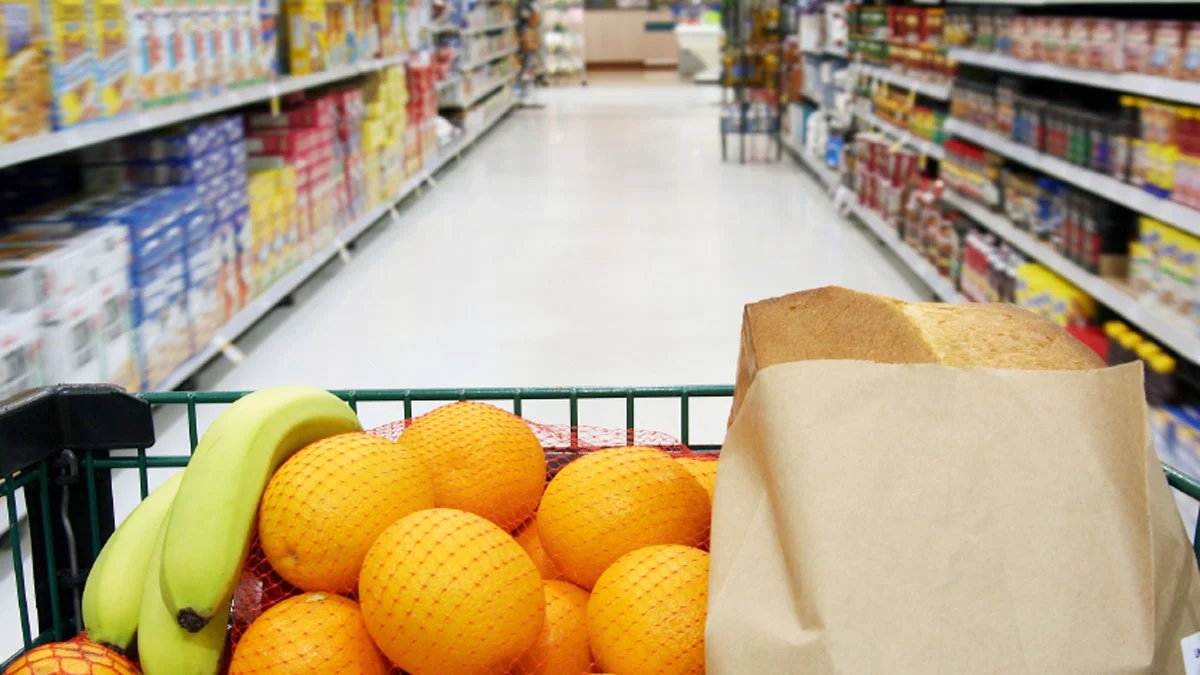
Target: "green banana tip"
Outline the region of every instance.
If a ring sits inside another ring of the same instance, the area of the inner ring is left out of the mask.
[[[191,633],[196,633],[202,630],[207,624],[209,620],[190,608],[184,608],[177,613],[177,621],[178,625]]]

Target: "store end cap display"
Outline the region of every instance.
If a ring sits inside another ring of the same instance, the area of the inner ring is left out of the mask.
[[[914,304],[828,287],[748,306],[738,376],[739,408],[723,446],[714,502],[706,647],[708,672],[930,673],[1185,672],[1180,640],[1200,631],[1200,576],[1183,526],[1149,440],[1141,369],[1134,365],[1104,368],[1061,330],[1018,310],[974,306]]]

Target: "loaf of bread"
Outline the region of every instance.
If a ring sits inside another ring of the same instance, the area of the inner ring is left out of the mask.
[[[1059,326],[1022,309],[1006,304],[968,304],[912,303],[838,287],[824,287],[755,302],[745,307],[734,401],[730,417],[731,424],[757,370],[774,364],[803,360],[850,359],[892,363],[938,363],[958,367],[984,367],[1033,370],[1077,370],[1104,367],[1103,360]]]

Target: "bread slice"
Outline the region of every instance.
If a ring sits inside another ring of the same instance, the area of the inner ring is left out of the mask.
[[[1101,358],[1057,325],[1009,304],[969,304],[913,303],[838,287],[823,287],[759,301],[745,307],[740,355],[730,424],[758,369],[784,362],[825,359],[852,359],[891,363],[938,363],[958,367],[984,367],[1035,370],[1076,370],[1105,367]]]

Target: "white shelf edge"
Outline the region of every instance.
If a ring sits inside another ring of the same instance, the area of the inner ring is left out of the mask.
[[[907,145],[922,152],[926,155],[941,160],[944,156],[944,148],[926,139],[918,137],[910,132],[886,121],[873,114],[858,112],[854,114],[865,122],[885,130],[886,134],[901,141]]]
[[[116,118],[89,123],[79,127],[40,135],[0,145],[0,168],[50,156],[104,142],[264,101],[280,96],[352,78],[387,67],[404,63],[407,56],[392,56],[307,75],[286,76],[274,81],[226,91],[216,95],[176,104],[132,112]]]
[[[459,102],[447,102],[443,104],[438,104],[442,107],[453,108],[460,108],[464,109],[469,108],[493,93],[497,89],[506,85],[515,78],[516,73],[514,72],[495,79],[480,89],[476,95],[465,101]]]
[[[954,289],[949,279],[942,276],[933,265],[919,255],[915,250],[899,239],[894,229],[885,223],[882,218],[856,201],[852,201],[848,203],[852,214],[865,225],[899,257],[905,264],[940,300],[955,303],[964,303],[968,300]]]
[[[1196,235],[1200,235],[1200,212],[1178,203],[1156,197],[1134,186],[1105,175],[1080,167],[1004,138],[997,134],[950,117],[945,123],[945,132],[957,135],[1038,170],[1048,175],[1053,176],[1112,201]]]
[[[1094,87],[1126,92],[1162,99],[1194,104],[1200,104],[1200,82],[1191,82],[1156,76],[1133,73],[1113,73],[1072,67],[1036,61],[1028,61],[1005,55],[963,48],[954,48],[949,51],[949,56],[961,63],[1031,77],[1070,82]]]
[[[482,58],[461,67],[460,71],[470,71],[497,60],[511,55],[517,52],[516,46],[509,48]]]
[[[514,27],[516,26],[516,21],[506,21],[486,26],[475,28],[470,28],[462,30],[461,33],[466,36],[471,36],[483,33]]]
[[[518,104],[513,101],[473,133],[468,133],[447,145],[429,167],[423,168],[419,173],[408,179],[397,195],[373,208],[348,227],[336,233],[333,241],[285,274],[231,318],[218,332],[217,337],[173,370],[162,382],[155,385],[151,390],[169,391],[178,387],[207,363],[221,353],[220,344],[233,342],[268,313],[285,297],[297,288],[342,251],[345,245],[353,241],[388,214],[395,206],[428,180],[447,163],[503,119]]]
[[[943,199],[1003,239],[1088,293],[1100,303],[1106,306],[1194,363],[1200,363],[1200,335],[1189,329],[1184,318],[1171,316],[1168,308],[1158,308],[1153,304],[1137,298],[1109,281],[1082,268],[1030,234],[1017,228],[1003,215],[996,213],[953,190],[946,189]]]
[[[893,72],[889,69],[873,66],[862,66],[862,72],[869,76],[912,91],[916,91],[928,97],[944,101],[950,99],[951,84],[935,84]]]
[[[827,189],[832,189],[838,182],[837,174],[803,149],[794,145],[781,136],[780,141],[789,152],[815,175],[822,186]]]

